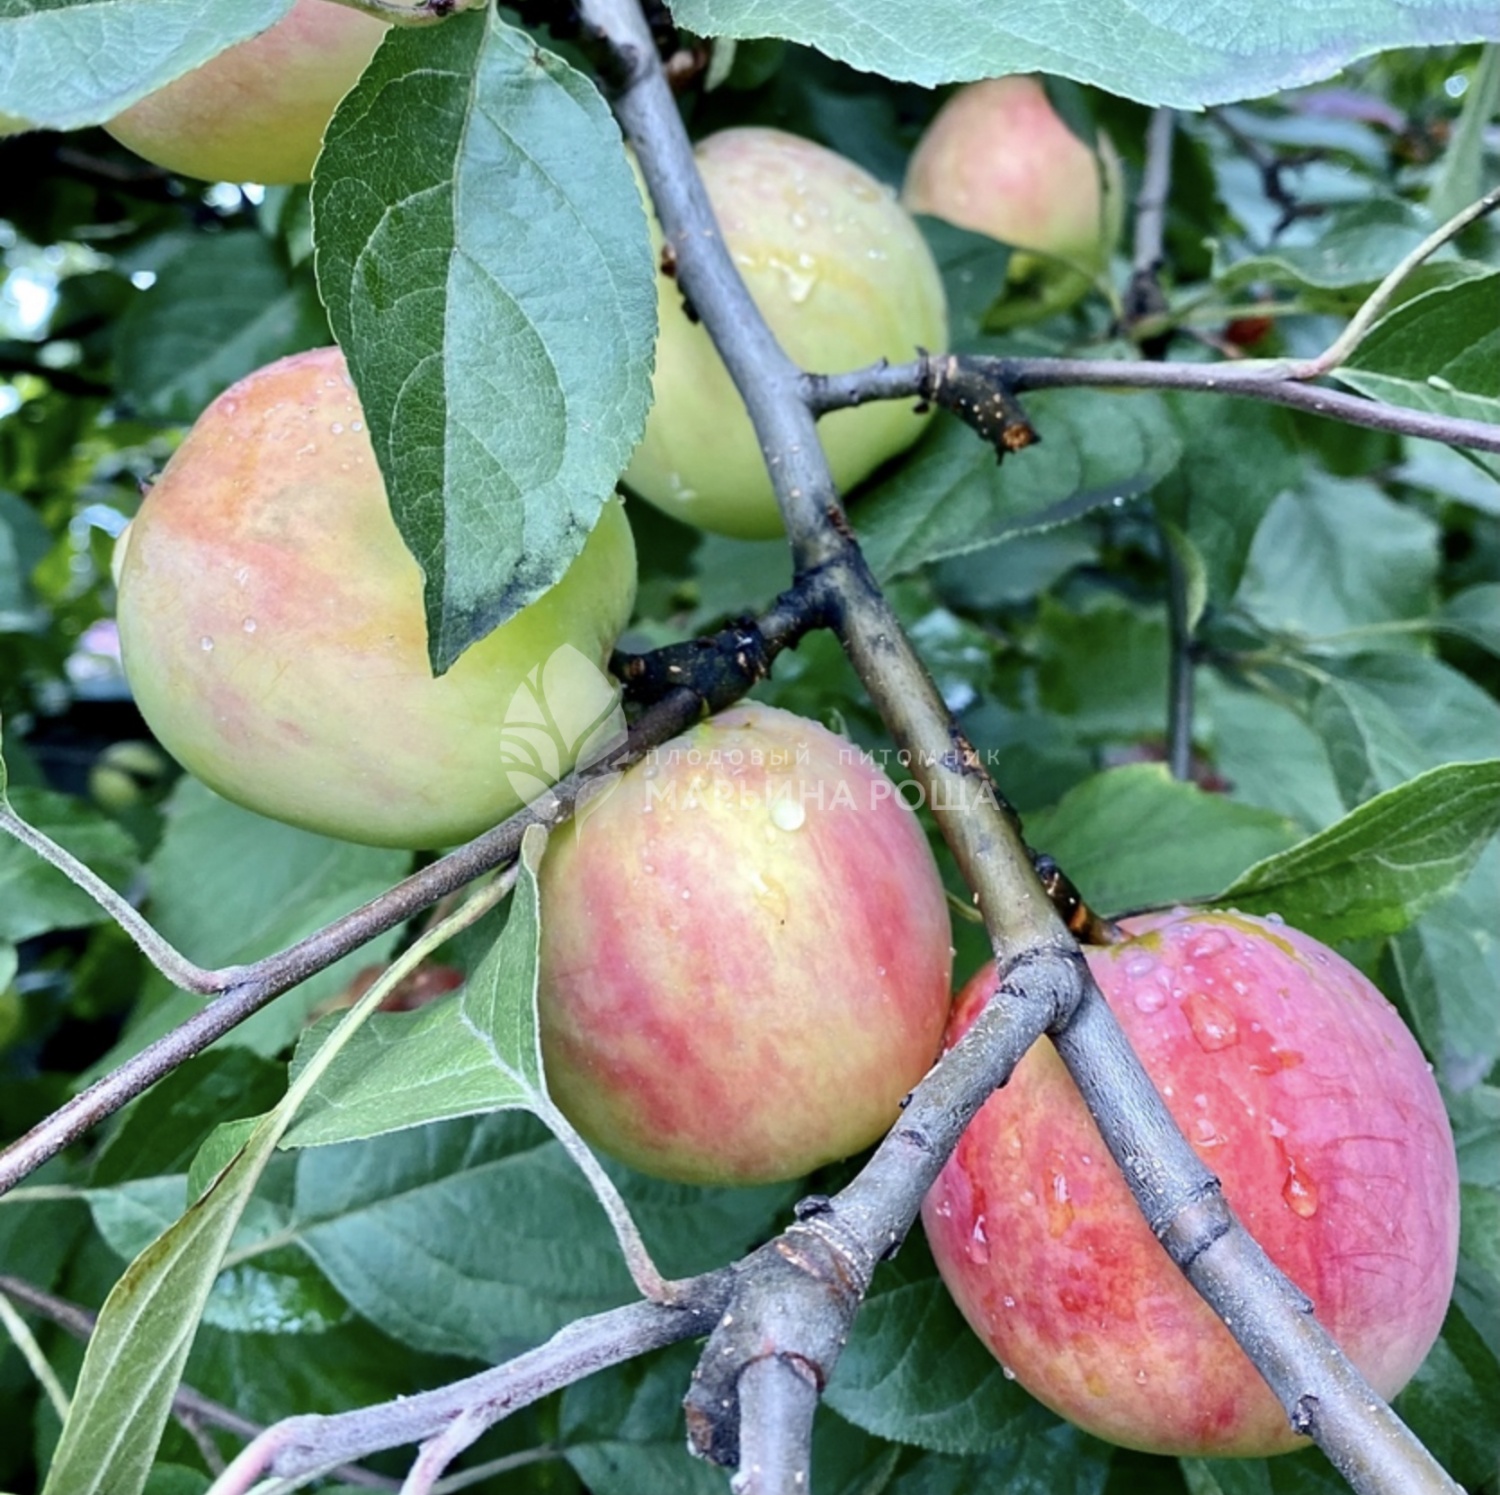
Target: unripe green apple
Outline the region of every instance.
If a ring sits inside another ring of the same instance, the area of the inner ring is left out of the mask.
[[[743,704],[704,722],[626,773],[606,797],[554,837],[542,866],[539,1015],[548,1088],[585,1137],[640,1169],[664,1177],[697,1183],[748,1184],[795,1177],[869,1145],[895,1121],[903,1097],[934,1062],[949,1008],[950,930],[944,891],[920,825],[889,779],[856,748],[815,723],[759,704]]]
[[[1106,137],[1100,136],[1097,153],[1071,132],[1052,107],[1039,79],[1018,75],[978,82],[959,89],[936,114],[909,161],[901,200],[911,212],[935,216],[1033,253],[1013,256],[1008,275],[1013,287],[1030,295],[1036,315],[1058,311],[1078,300],[1109,263],[1122,224],[1123,200],[1119,160]]]
[[[618,500],[608,502],[582,552],[556,586],[465,652],[444,676],[432,678],[427,659],[421,571],[396,530],[359,402],[338,348],[287,357],[241,380],[206,409],[156,482],[120,543],[118,616],[123,662],[140,710],[165,748],[218,793],[261,813],[347,840],[414,848],[446,845],[473,836],[509,814],[570,766],[616,715],[616,690],[602,669],[634,603],[635,559],[629,527]]]
[[[290,11],[271,28],[224,51],[121,113],[106,126],[109,133],[143,158],[170,171],[205,180],[289,184],[309,181],[327,124],[339,102],[354,85],[385,33],[387,22],[332,0],[297,0]]]
[[[736,128],[710,136],[697,145],[696,158],[726,245],[762,315],[792,360],[811,372],[844,372],[884,359],[902,361],[947,347],[946,303],[939,273],[920,232],[889,190],[853,163],[814,143],[771,128]],[[659,322],[653,408],[624,480],[634,491],[679,519],[718,533],[747,538],[772,538],[783,530],[760,446],[742,402],[704,327],[689,319],[674,279],[663,269],[658,276]],[[845,492],[916,440],[927,418],[902,402],[877,402],[825,416],[817,428],[839,489]],[[653,243],[660,263],[663,235],[652,217]]]
[[[1180,911],[1128,921],[1124,943],[1085,951],[1095,978],[1175,1119],[1242,1221],[1281,1270],[1311,1299],[1318,1319],[1380,1394],[1392,1397],[1416,1371],[1440,1330],[1455,1278],[1458,1230],[1458,1182],[1454,1144],[1439,1091],[1417,1045],[1392,1006],[1354,967],[1313,939],[1272,919]],[[1279,1404],[1228,1331],[1175,1267],[1143,1218],[1052,1045],[1043,1038],[978,1114],[923,1204],[923,1222],[944,1279],[974,1331],[1024,1386],[1055,1411],[1096,1435],[1136,1449],[1182,1455],[1264,1455],[1302,1445]],[[954,1010],[950,1040],[964,1032],[996,988],[991,966],[970,981]]]

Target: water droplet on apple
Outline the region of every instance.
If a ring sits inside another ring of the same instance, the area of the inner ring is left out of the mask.
[[[793,211],[790,215],[790,223],[793,228],[799,230],[805,230],[809,225],[809,221],[804,213],[797,211]]]
[[[1188,953],[1193,959],[1208,959],[1226,949],[1230,943],[1229,935],[1221,930],[1211,929],[1206,931],[1196,939],[1190,947]]]
[[[1293,1159],[1288,1157],[1287,1161],[1288,1171],[1282,1194],[1289,1208],[1301,1218],[1308,1219],[1316,1214],[1318,1206],[1318,1190],[1316,1184],[1301,1170]]]
[[[1138,1369],[1135,1374],[1134,1380],[1139,1384],[1144,1384],[1149,1380],[1148,1373],[1143,1369]]]
[[[330,427],[331,434],[336,436],[342,434],[344,430],[343,424],[339,422],[333,422]]]
[[[1160,1010],[1165,1006],[1167,999],[1165,992],[1157,984],[1140,986],[1133,994],[1133,1003],[1140,1012],[1149,1014]]]
[[[1127,976],[1138,979],[1151,974],[1157,967],[1157,960],[1148,952],[1142,951],[1131,955],[1124,964],[1124,971]]]
[[[242,587],[247,583],[250,573],[248,566],[242,566],[235,572],[235,580],[238,585]]]
[[[356,420],[351,423],[350,430],[355,433],[359,433],[364,431],[364,425],[362,421]]]
[[[1199,991],[1190,994],[1184,1004],[1190,1028],[1200,1048],[1207,1052],[1216,1052],[1232,1046],[1238,1042],[1238,1028],[1233,1012],[1222,1002],[1207,993]]]
[[[1001,1364],[1002,1376],[1007,1380],[1012,1381],[1016,1379],[1016,1372],[1007,1365]]]
[[[1284,925],[1286,920],[1278,913],[1272,912],[1265,915],[1266,922],[1278,925]]]
[[[1036,1205],[1037,1201],[1037,1195],[1029,1188],[1022,1191],[1018,1197],[1021,1204],[1026,1207],[1031,1207]]]
[[[1013,1309],[1016,1305],[1016,1299],[1012,1296],[1007,1294],[1003,1296],[1002,1300],[1003,1306],[1007,1309]]]
[[[987,1264],[989,1260],[989,1245],[987,1237],[985,1216],[980,1215],[975,1222],[966,1249],[966,1253],[971,1261],[977,1265]]]
[[[798,802],[785,798],[778,798],[771,808],[771,819],[778,828],[788,832],[797,830],[805,823],[806,817],[805,807]]]
[[[213,638],[209,636],[205,635],[200,640],[200,647],[205,652],[212,652],[215,646]]]
[[[242,623],[243,631],[248,634],[253,634],[256,630],[258,625],[255,619],[247,616]]]

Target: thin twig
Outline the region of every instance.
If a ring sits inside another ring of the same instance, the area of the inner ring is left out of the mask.
[[[1413,249],[1388,273],[1360,307],[1337,338],[1321,355],[1289,366],[1287,377],[1299,380],[1310,380],[1324,376],[1348,360],[1376,321],[1386,309],[1402,284],[1416,268],[1470,225],[1500,208],[1500,185],[1454,215]]]
[[[693,1280],[681,1300],[672,1306],[637,1303],[579,1320],[563,1328],[545,1344],[505,1364],[438,1389],[351,1412],[329,1416],[305,1415],[279,1422],[256,1438],[216,1481],[208,1495],[245,1495],[265,1476],[301,1481],[326,1473],[345,1460],[438,1437],[459,1417],[490,1426],[551,1392],[610,1366],[708,1331],[723,1309],[728,1296],[729,1273],[721,1272]]]
[[[0,1294],[22,1304],[77,1339],[87,1341],[93,1331],[97,1316],[89,1310],[14,1276],[0,1274]],[[173,1400],[174,1411],[242,1437],[254,1438],[266,1431],[262,1426],[187,1386],[179,1386]],[[344,1482],[374,1489],[393,1491],[398,1489],[397,1482],[353,1465],[341,1465],[334,1471]]]
[[[1500,453],[1500,425],[1398,406],[1286,378],[1259,365],[1228,362],[1166,363],[1154,361],[1052,358],[999,358],[968,355],[943,355],[900,365],[878,364],[844,374],[803,376],[810,407],[820,414],[877,399],[919,398],[945,365],[955,370],[980,370],[1010,393],[1059,388],[1171,389],[1262,400],[1363,427],[1434,440],[1474,450]]]

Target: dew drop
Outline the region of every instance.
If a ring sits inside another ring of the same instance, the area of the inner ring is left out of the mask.
[[[362,421],[356,420],[351,423],[350,430],[355,433],[360,433],[365,429]]]
[[[1289,1208],[1301,1218],[1308,1219],[1316,1214],[1318,1206],[1318,1190],[1316,1184],[1301,1171],[1294,1160],[1288,1156],[1287,1163],[1287,1177],[1281,1193]]]
[[[877,976],[884,978],[887,973],[885,966],[877,966]]]
[[[1284,925],[1286,920],[1278,913],[1272,912],[1265,915],[1266,922],[1278,925]]]
[[[241,587],[245,586],[249,579],[250,571],[248,566],[241,566],[235,573],[235,581]]]
[[[1199,991],[1189,995],[1185,1004],[1186,1015],[1197,1044],[1206,1052],[1216,1052],[1232,1046],[1238,1042],[1239,1034],[1234,1014],[1225,1004],[1209,994]]]
[[[1190,947],[1188,953],[1193,959],[1208,959],[1226,949],[1230,943],[1229,935],[1222,930],[1210,929],[1197,938]]]
[[[213,638],[206,635],[200,639],[200,648],[205,652],[212,652],[215,646]]]
[[[987,1237],[985,1217],[981,1215],[975,1221],[966,1250],[969,1259],[976,1265],[988,1264],[989,1259],[989,1245]]]
[[[771,819],[778,828],[788,832],[798,830],[806,821],[806,809],[801,803],[785,798],[778,798],[771,808]]]
[[[1151,974],[1157,967],[1157,961],[1150,953],[1142,951],[1134,954],[1125,962],[1124,969],[1126,975],[1132,978],[1140,978]]]
[[[335,422],[330,425],[331,434],[336,435],[342,434],[344,430],[342,423]]]
[[[1132,995],[1133,1004],[1140,1012],[1149,1014],[1160,1010],[1166,1005],[1167,996],[1160,986],[1153,984],[1140,987]]]
[[[258,626],[256,620],[252,617],[245,617],[242,623],[243,631],[248,634],[253,634],[256,630]]]
[[[1138,1369],[1135,1374],[1134,1378],[1137,1384],[1144,1384],[1149,1380],[1148,1373],[1143,1369]]]
[[[1002,1301],[1003,1306],[1007,1309],[1013,1309],[1016,1305],[1016,1299],[1012,1296],[1007,1294],[1003,1296]]]
[[[1016,1380],[1016,1372],[1009,1366],[1002,1364],[1001,1368],[1003,1377],[1010,1382]]]
[[[1028,1188],[1022,1191],[1018,1197],[1020,1204],[1026,1207],[1034,1207],[1037,1203],[1037,1194]]]

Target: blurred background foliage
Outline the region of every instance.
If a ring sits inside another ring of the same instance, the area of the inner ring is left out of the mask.
[[[1494,460],[1217,396],[1054,391],[1025,401],[1044,442],[1001,466],[948,416],[853,499],[852,519],[951,707],[1044,847],[1106,912],[1211,895],[1251,864],[1425,769],[1500,749],[1500,489]],[[275,357],[331,340],[313,281],[307,190],[192,184],[143,165],[99,131],[16,136],[0,147],[0,706],[15,806],[123,890],[195,961],[251,959],[319,926],[405,872],[405,855],[343,846],[248,815],[181,777],[134,712],[114,651],[109,551],[185,427],[229,383]],[[516,1350],[629,1290],[585,1186],[531,1121],[504,1116],[277,1159],[213,1297],[187,1380],[255,1421],[391,1397]],[[1481,148],[1454,160],[1480,53],[1464,49],[1376,57],[1326,87],[1179,118],[1165,247],[1171,357],[1317,353],[1388,266],[1500,165],[1495,121],[1467,117]],[[1039,1410],[970,1339],[917,1240],[883,1274],[820,1417],[818,1489],[918,1495],[985,1489],[1328,1490],[1338,1483],[1316,1452],[1257,1466],[1150,1460],[1099,1445]],[[1395,938],[1351,950],[1412,1021],[1450,1098],[1464,1166],[1466,1225],[1459,1294],[1443,1340],[1398,1407],[1461,1482],[1495,1490],[1500,1440],[1500,946],[1500,852],[1492,845],[1463,887]],[[187,1162],[214,1124],[265,1109],[282,1092],[288,1047],[306,1020],[394,947],[389,938],[310,982],[180,1071],[0,1206],[0,1270],[96,1307],[125,1262],[183,1208]],[[0,1135],[17,1136],[76,1087],[192,1010],[88,902],[17,846],[0,842]],[[682,1349],[593,1378],[500,1426],[471,1453],[484,1491],[711,1492],[724,1477],[684,1458],[678,1401],[691,1356]],[[793,46],[741,44],[721,85],[685,103],[693,131],[767,122],[819,139],[893,184],[942,95],[860,74]],[[633,646],[673,640],[762,606],[791,579],[783,546],[705,537],[632,503],[642,570]],[[1126,263],[1072,312],[1037,323],[997,313],[1008,255],[990,240],[925,222],[948,283],[956,348],[1026,354],[1128,351],[1118,320]],[[769,1234],[798,1189],[721,1193],[656,1184],[615,1170],[671,1271],[718,1265]],[[876,751],[891,747],[833,640],[817,635],[780,662],[762,697],[836,726]],[[57,1416],[13,1347],[0,1352],[0,1488],[30,1490],[57,1434]],[[1482,285],[1475,338],[1500,336],[1500,233],[1479,224],[1416,280],[1431,295]],[[1190,623],[1195,693],[1190,781],[1166,771],[1174,573]],[[1107,129],[1137,185],[1148,111],[1066,83],[1058,105]],[[151,1489],[185,1495],[207,1488],[202,1447],[174,1424]],[[984,958],[982,932],[956,921],[960,978]],[[65,1381],[81,1354],[58,1330],[37,1332]],[[1438,357],[1410,328],[1411,365]],[[471,1240],[456,1248],[442,1221],[455,1217]]]

